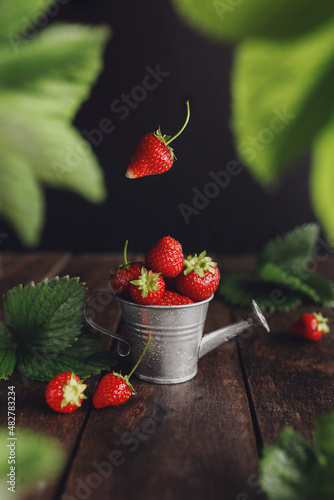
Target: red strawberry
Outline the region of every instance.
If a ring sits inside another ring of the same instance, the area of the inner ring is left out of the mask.
[[[130,294],[133,300],[137,303],[145,305],[155,304],[162,296],[165,290],[165,284],[163,279],[159,273],[155,273],[150,270],[148,270],[143,267],[140,275],[137,280],[132,280],[130,286]]]
[[[176,278],[176,285],[179,292],[184,295],[191,298],[194,302],[204,300],[212,295],[216,290],[219,284],[220,278],[219,270],[217,266],[210,257],[206,256],[206,252],[204,251],[199,255],[189,256],[184,262],[184,269]]]
[[[289,331],[291,334],[301,338],[315,341],[320,340],[324,333],[328,333],[330,330],[328,324],[329,319],[324,317],[321,313],[306,313],[301,316],[301,318],[290,326]]]
[[[164,277],[172,278],[177,276],[183,268],[184,262],[184,257],[181,244],[176,240],[168,236],[166,236],[159,240],[147,253],[145,259],[145,264],[148,269],[158,272]]]
[[[132,179],[154,174],[159,174],[165,172],[171,168],[175,157],[173,149],[168,145],[183,132],[189,120],[190,115],[189,102],[187,100],[187,118],[181,130],[173,137],[161,134],[160,128],[154,133],[149,133],[145,135],[138,141],[126,172],[126,177]]]
[[[193,300],[185,296],[179,294],[172,291],[166,290],[164,294],[160,300],[156,303],[153,305],[160,305],[164,306],[175,305],[181,305],[193,303]]]
[[[83,393],[87,386],[88,385],[83,384],[78,376],[70,372],[63,372],[50,380],[47,386],[45,394],[47,404],[54,410],[61,413],[68,413],[72,412],[82,405],[82,399],[87,399]]]
[[[139,262],[127,262],[127,252],[128,240],[126,240],[124,248],[124,262],[117,267],[111,274],[110,279],[110,283],[111,287],[115,293],[127,298],[130,298],[130,281],[135,279],[139,277],[143,263]]]
[[[146,344],[137,362],[131,371],[129,375],[123,377],[121,374],[113,372],[102,377],[97,387],[93,397],[93,406],[96,408],[101,408],[111,406],[116,406],[121,404],[128,400],[135,391],[129,380],[132,375],[137,368],[143,357],[149,344],[151,335],[149,333]]]

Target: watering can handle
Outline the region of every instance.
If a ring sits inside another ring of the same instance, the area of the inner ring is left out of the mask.
[[[103,291],[98,291],[89,296],[85,302],[84,307],[84,316],[87,323],[95,329],[122,342],[126,344],[128,349],[125,353],[120,350],[118,345],[117,351],[120,356],[125,357],[129,355],[130,351],[130,346],[128,341],[121,336],[111,331],[95,322],[88,314],[88,304],[90,300],[94,297],[101,295],[106,295],[110,296],[114,299],[116,299],[115,293],[105,290],[101,290]]]

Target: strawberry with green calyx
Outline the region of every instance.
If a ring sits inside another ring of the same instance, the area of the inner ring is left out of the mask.
[[[167,171],[172,167],[175,157],[173,150],[170,146],[170,143],[176,139],[183,131],[187,125],[190,117],[190,112],[189,101],[186,101],[187,111],[186,121],[178,133],[172,137],[167,135],[162,135],[160,128],[154,133],[149,133],[143,136],[137,143],[133,154],[126,172],[126,177],[132,179],[150,175],[163,173]]]
[[[65,372],[58,375],[49,381],[45,392],[46,402],[53,410],[62,413],[68,413],[72,412],[82,405],[82,399],[87,399],[83,393],[87,386],[88,385],[83,384],[79,377],[75,374],[71,372]]]
[[[212,259],[206,255],[206,251],[203,251],[200,255],[188,256],[188,258],[184,260],[184,269],[176,278],[176,286],[179,292],[196,302],[207,299],[209,297],[215,292],[218,287],[220,279],[220,273],[216,263],[212,261]]]
[[[317,313],[306,313],[301,316],[297,321],[290,326],[289,331],[291,334],[300,338],[315,341],[320,340],[324,334],[328,333],[330,329],[328,325],[329,318],[324,317],[321,313]]]
[[[131,297],[136,303],[144,305],[148,305],[156,303],[162,296],[165,290],[165,284],[163,279],[160,273],[156,273],[143,267],[142,267],[140,276],[135,280],[130,281],[130,293]]]
[[[133,387],[129,381],[130,378],[137,368],[143,358],[149,344],[151,335],[149,333],[147,341],[142,353],[134,367],[131,371],[130,374],[123,377],[120,373],[110,373],[102,377],[93,396],[93,406],[98,409],[110,406],[117,406],[128,400],[131,396],[136,393]]]
[[[189,304],[193,303],[193,299],[192,301],[189,297],[184,296],[172,291],[166,290],[165,291],[161,299],[156,303],[154,305],[160,306],[181,305]]]
[[[145,267],[153,271],[161,273],[164,278],[172,278],[177,276],[183,268],[184,262],[184,257],[181,244],[176,240],[168,236],[162,238],[150,248],[145,257]]]
[[[123,296],[121,297],[130,298],[130,281],[135,279],[139,277],[143,263],[141,262],[127,262],[127,254],[128,240],[126,240],[124,247],[124,262],[118,266],[115,270],[111,272],[110,280],[110,284],[113,291],[117,294]]]

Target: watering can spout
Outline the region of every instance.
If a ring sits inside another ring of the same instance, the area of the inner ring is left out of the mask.
[[[254,300],[252,300],[252,315],[248,318],[219,329],[207,334],[203,336],[199,351],[199,358],[203,357],[206,354],[220,345],[233,338],[252,326],[258,327],[259,326],[263,328],[268,332],[270,331],[269,326],[260,308]]]

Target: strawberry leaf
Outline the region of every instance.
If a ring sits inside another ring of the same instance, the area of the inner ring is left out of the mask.
[[[319,234],[319,226],[314,223],[309,223],[298,227],[282,236],[278,236],[267,243],[264,247],[259,256],[257,263],[257,267],[259,268],[265,263],[271,263],[287,269],[297,266],[302,269],[306,269],[308,262],[312,258]]]
[[[21,351],[19,354],[18,365],[18,369],[25,377],[36,380],[49,380],[58,374],[65,371],[70,371],[75,373],[82,379],[101,372],[101,370],[109,370],[116,365],[116,360],[114,355],[104,349],[99,335],[91,332],[86,332],[81,334],[79,338],[75,340],[72,346],[60,352],[40,351]]]
[[[316,302],[321,302],[320,298],[316,290],[305,282],[305,280],[300,279],[297,275],[283,269],[275,265],[276,264],[266,263],[258,270],[257,277],[262,281],[266,283],[272,283],[284,286],[292,290],[295,290],[304,294],[308,296]]]
[[[66,276],[61,278],[57,277],[50,280],[44,279],[36,285],[32,282],[28,283],[24,288],[20,285],[7,292],[4,298],[5,315],[7,324],[13,327],[15,334],[15,341],[18,345],[18,350],[39,350],[47,348],[51,350],[63,350],[72,344],[81,331],[84,321],[82,307],[86,292],[84,284],[79,282],[79,278],[70,278]]]
[[[86,289],[83,283],[79,282],[79,278],[57,277],[50,280],[44,279],[36,285],[32,282],[28,283],[25,287],[19,286],[8,291],[3,299],[7,325],[12,327],[12,333],[0,322],[0,378],[5,378],[11,374],[16,362],[18,370],[26,377],[39,380],[49,380],[60,372],[73,371],[80,377],[84,378],[97,373],[104,369],[108,369],[115,364],[114,356],[104,349],[99,335],[91,332],[84,323],[83,307],[86,296]]]
[[[15,367],[16,361],[16,352],[12,344],[12,340],[10,332],[2,322],[0,322],[0,379],[5,379],[9,377],[13,372]]]
[[[278,311],[288,311],[302,304],[302,296],[297,292],[290,290],[285,286],[279,286],[273,283],[264,283],[257,280],[251,275],[246,273],[233,273],[224,277],[218,289],[220,296],[228,302],[239,307],[249,307],[253,298],[257,302],[261,309],[269,312]]]

